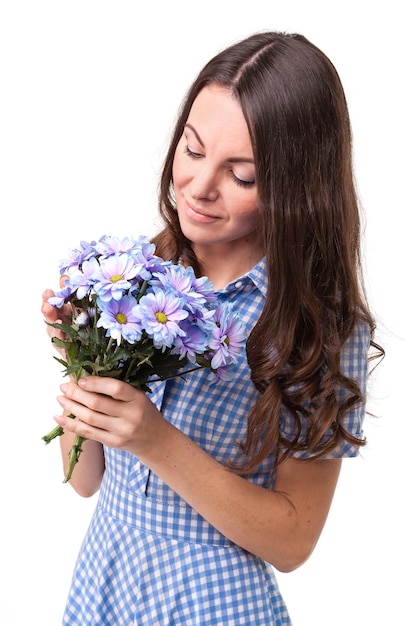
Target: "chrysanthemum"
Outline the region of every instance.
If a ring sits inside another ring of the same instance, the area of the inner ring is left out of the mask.
[[[90,242],[80,241],[80,249],[74,249],[69,252],[69,257],[60,261],[59,266],[61,275],[70,273],[70,271],[81,266],[84,261],[87,260],[96,254],[95,247],[95,241]]]
[[[96,252],[100,255],[104,257],[111,256],[118,253],[130,253],[134,249],[136,245],[135,241],[128,237],[120,238],[116,236],[111,236],[103,235],[100,239],[95,246]]]
[[[140,339],[142,332],[142,328],[140,322],[132,312],[132,310],[136,304],[135,298],[129,296],[125,296],[118,300],[112,300],[109,302],[99,302],[102,312],[96,326],[107,329],[106,335],[111,337],[116,340],[119,346],[122,338],[133,344]]]
[[[172,346],[175,339],[178,335],[184,336],[184,331],[179,327],[179,322],[188,316],[188,312],[183,309],[182,302],[174,295],[157,289],[154,293],[150,293],[142,297],[137,305],[133,309],[134,315],[140,320],[142,327],[158,348],[168,348]]]
[[[67,275],[64,287],[48,300],[53,306],[62,307],[65,303],[65,318],[72,321],[60,327],[69,340],[64,342],[55,336],[53,340],[66,356],[65,373],[76,378],[85,374],[111,376],[148,390],[148,382],[184,375],[201,368],[209,368],[208,382],[230,380],[245,340],[243,327],[229,305],[223,305],[217,310],[217,298],[208,277],[197,278],[192,267],[178,266],[155,255],[155,246],[145,236],[136,239],[102,236],[98,242],[81,242],[79,248],[70,252],[70,257],[60,264],[61,274]],[[69,465],[65,477],[65,483],[69,480],[80,455],[84,438],[77,435],[69,454]],[[46,443],[63,434],[63,429],[59,426],[43,437]]]
[[[216,311],[213,319],[215,323],[209,343],[210,347],[214,353],[211,363],[212,368],[216,370],[221,366],[236,362],[238,357],[241,352],[245,342],[245,330],[238,316],[234,314],[229,303],[221,303]]]
[[[234,379],[236,375],[235,368],[236,368],[235,364],[231,364],[218,367],[215,371],[210,371],[208,377],[208,381],[210,385],[216,383],[220,380],[225,381],[230,381]]]
[[[203,354],[207,349],[207,334],[198,326],[190,322],[188,318],[180,322],[180,328],[184,331],[184,335],[178,335],[174,338],[173,345],[171,352],[174,354],[178,354],[181,359],[187,358],[190,362],[195,363],[197,354]]]
[[[65,286],[56,292],[54,296],[53,296],[48,299],[48,303],[57,308],[61,308],[74,292],[74,288],[70,285],[67,279]]]
[[[193,272],[194,276],[192,282],[192,287],[195,292],[204,298],[207,303],[213,304],[217,302],[217,297],[215,292],[213,288],[213,283],[209,280],[207,276],[204,276],[197,278]],[[190,267],[186,270],[191,269]]]
[[[87,312],[83,311],[81,311],[74,320],[74,324],[77,325],[81,327],[86,326],[89,322],[91,318]]]
[[[80,301],[86,295],[95,282],[94,275],[99,268],[98,261],[94,257],[88,260],[87,260],[82,263],[81,270],[77,268],[70,270],[70,283],[76,291],[77,297]]]
[[[195,276],[194,271],[191,267],[185,268],[179,265],[173,264],[164,268],[164,272],[156,272],[150,282],[153,286],[161,288],[164,291],[174,294],[184,302],[184,308],[193,313],[197,313],[206,309],[208,292],[205,288],[205,282],[199,283]],[[203,317],[199,314],[198,317]]]
[[[131,287],[130,279],[134,279],[137,273],[137,268],[135,263],[131,257],[124,253],[118,253],[103,260],[97,269],[93,276],[95,281],[94,290],[102,301],[108,302],[112,299],[116,300],[120,300]]]
[[[154,273],[159,272],[163,272],[167,266],[171,265],[171,261],[163,261],[160,257],[155,255],[155,245],[151,243],[146,238],[142,237],[138,240],[138,244],[132,253],[132,255],[137,265],[142,268],[141,279],[149,280]]]

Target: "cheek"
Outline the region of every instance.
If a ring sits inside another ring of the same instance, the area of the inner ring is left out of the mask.
[[[177,150],[174,155],[174,157],[172,167],[172,177],[174,185],[175,188],[176,184],[178,177],[178,165]]]
[[[246,201],[240,210],[236,212],[236,218],[242,223],[251,225],[255,225],[258,219],[258,215],[257,200],[256,195],[251,199]]]
[[[186,179],[186,169],[184,166],[184,155],[181,150],[180,146],[178,145],[174,155],[173,163],[172,168],[172,176],[175,188],[183,184]]]

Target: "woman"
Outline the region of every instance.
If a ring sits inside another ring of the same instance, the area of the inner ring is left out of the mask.
[[[107,378],[90,377],[61,385],[63,415],[54,418],[66,433],[60,438],[64,465],[75,433],[88,439],[70,484],[84,497],[100,491],[98,504],[78,558],[63,624],[220,625],[268,626],[291,623],[271,566],[288,573],[306,561],[313,551],[327,517],[344,457],[354,456],[365,442],[362,431],[369,358],[383,351],[373,342],[374,322],[361,287],[359,214],[352,173],[350,124],[343,89],[333,65],[323,53],[302,36],[272,32],[253,35],[214,57],[202,70],[185,98],[167,155],[161,179],[160,208],[166,227],[154,238],[158,255],[193,267],[198,274],[210,277],[221,299],[231,300],[248,330],[247,355],[242,355],[236,380],[209,385],[207,370],[154,386],[151,398],[126,383]],[[57,321],[57,311],[46,302],[53,292],[46,290],[42,310],[47,321]]]

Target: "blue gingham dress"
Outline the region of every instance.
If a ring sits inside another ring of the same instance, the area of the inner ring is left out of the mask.
[[[261,559],[240,548],[220,533],[133,455],[121,451],[105,448],[106,469],[96,509],[79,553],[62,624],[76,626],[290,626],[291,622],[272,567]],[[195,371],[184,378],[156,384],[151,397],[166,417],[222,464],[236,456],[235,441],[245,437],[247,413],[258,396],[250,380],[246,358],[243,353],[234,381],[210,384],[207,370]],[[264,302],[266,286],[265,266],[262,260],[245,276],[233,282],[219,296],[233,302],[249,332],[257,320]],[[344,351],[343,369],[365,388],[369,331],[362,326],[353,334]],[[271,457],[263,462],[260,472],[249,479],[256,484],[269,489],[274,484],[276,459]],[[361,437],[364,408],[353,411],[346,419],[346,427]],[[335,452],[333,456],[355,456],[358,451],[347,444]],[[284,410],[281,417],[281,427],[288,435],[291,431],[291,421]]]

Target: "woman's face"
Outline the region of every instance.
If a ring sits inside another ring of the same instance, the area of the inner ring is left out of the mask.
[[[173,181],[179,219],[183,233],[193,244],[195,250],[214,246],[220,251],[219,247],[227,244],[228,253],[232,250],[241,253],[246,251],[251,252],[256,244],[257,194],[253,153],[248,130],[240,105],[231,95],[229,91],[217,85],[209,85],[200,92],[193,104],[175,153],[173,165]]]

